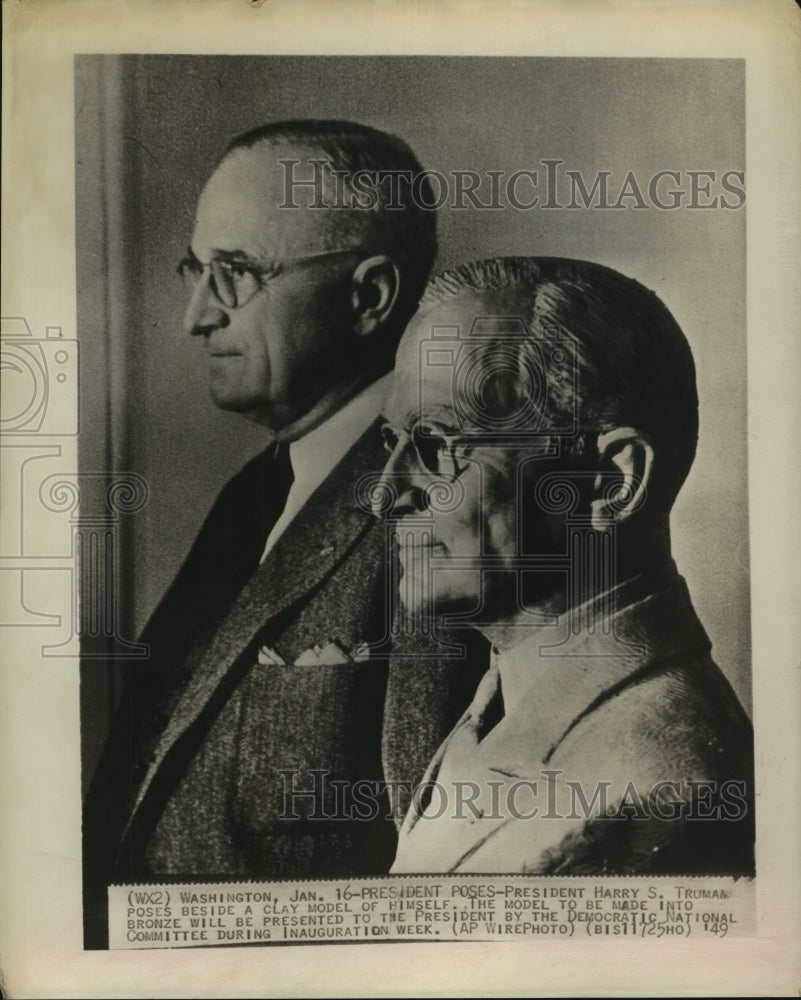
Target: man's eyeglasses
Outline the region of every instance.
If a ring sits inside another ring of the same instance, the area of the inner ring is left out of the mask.
[[[382,427],[382,433],[386,450],[392,454],[401,443],[410,443],[416,454],[417,461],[425,472],[437,477],[450,481],[456,480],[467,469],[467,463],[461,462],[460,457],[464,452],[465,444],[456,437],[432,422],[418,422],[408,431],[397,429],[388,424]]]
[[[287,271],[324,259],[347,254],[363,255],[364,251],[357,247],[329,250],[294,258],[264,263],[258,263],[248,259],[234,256],[213,258],[207,263],[202,262],[190,251],[179,263],[177,269],[189,293],[193,293],[207,270],[209,274],[209,286],[214,296],[227,308],[236,309],[245,305],[274,278]]]

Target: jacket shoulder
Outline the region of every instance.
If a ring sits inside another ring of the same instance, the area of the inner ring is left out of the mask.
[[[724,780],[750,777],[753,748],[753,732],[750,722],[725,676],[707,654],[692,654],[664,663],[614,693],[577,719],[551,755],[552,762],[564,761],[571,769],[600,780],[618,774],[638,783],[653,783],[666,780]]]

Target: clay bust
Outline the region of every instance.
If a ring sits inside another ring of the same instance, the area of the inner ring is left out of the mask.
[[[461,266],[434,279],[401,342],[384,434],[390,455],[381,481],[402,564],[400,598],[410,614],[439,616],[450,625],[471,625],[493,643],[493,663],[465,714],[435,755],[404,822],[393,872],[746,872],[753,868],[752,737],[750,724],[725,677],[710,658],[710,644],[671,557],[670,510],[693,462],[699,428],[693,357],[683,333],[659,298],[636,282],[595,263],[544,258],[501,258]]]

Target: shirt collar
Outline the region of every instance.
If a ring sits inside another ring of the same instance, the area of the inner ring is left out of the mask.
[[[293,486],[308,494],[324,480],[350,448],[367,429],[382,409],[387,393],[391,376],[388,374],[364,389],[327,420],[300,439],[291,443],[289,449],[294,476]]]

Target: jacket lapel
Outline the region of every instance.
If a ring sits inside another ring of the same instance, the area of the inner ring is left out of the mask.
[[[710,649],[709,640],[694,611],[683,579],[676,574],[668,587],[631,604],[613,616],[613,628],[588,634],[585,630],[555,645],[547,628],[520,647],[519,654],[529,654],[532,683],[517,704],[505,706],[504,718],[480,740],[461,779],[479,786],[480,801],[487,802],[493,786],[496,802],[505,803],[511,786],[519,782],[536,782],[543,800],[549,759],[566,734],[601,702],[638,677],[679,654]],[[479,819],[463,809],[461,819],[448,821],[454,802],[454,789],[447,788],[448,806],[440,819],[419,818],[411,808],[401,828],[398,870],[451,871],[460,869],[485,843],[513,819],[507,815],[487,813]],[[474,702],[436,753],[422,782],[442,782],[448,770],[448,753],[474,712]]]
[[[573,727],[599,704],[624,686],[675,656],[698,650],[708,651],[711,644],[693,609],[684,579],[674,573],[667,587],[630,602],[607,621],[570,637],[560,646],[546,646],[538,653],[536,640],[531,646],[532,682],[518,704],[509,707],[502,732],[509,734],[507,740],[497,746],[498,762],[514,771],[516,758],[523,767],[546,765],[559,744]]]
[[[383,466],[383,447],[378,433],[379,421],[375,421],[303,507],[234,601],[208,645],[198,651],[190,664],[191,676],[152,755],[152,760],[136,798],[127,829],[171,748],[196,720],[230,670],[259,635],[278,615],[307,598],[340,564],[375,524],[375,518],[357,503],[357,486],[363,476]]]

